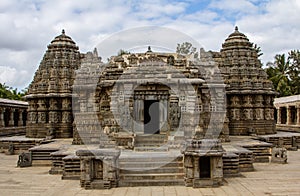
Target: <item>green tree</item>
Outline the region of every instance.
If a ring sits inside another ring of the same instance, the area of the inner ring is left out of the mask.
[[[288,59],[290,63],[289,71],[289,75],[291,82],[291,90],[293,94],[300,94],[300,51],[298,50],[293,50],[289,52],[289,56]]]
[[[261,48],[262,47],[260,47],[256,44],[255,43],[253,47],[257,53],[258,57],[262,56],[263,54]]]
[[[196,53],[197,50],[192,44],[188,42],[185,42],[181,44],[177,44],[176,53],[183,55],[194,55],[194,58],[198,58],[199,55],[197,51]]]
[[[3,98],[15,100],[21,100],[22,98],[26,93],[27,89],[25,89],[20,92],[17,88],[13,89],[13,88],[8,86],[4,83],[5,84],[0,83],[0,98]]]
[[[291,82],[289,76],[290,68],[290,64],[289,60],[285,57],[285,54],[279,54],[275,56],[275,60],[274,63],[269,63],[267,64],[268,68],[266,70],[268,77],[273,83],[275,90],[279,93],[279,97],[285,96],[292,95]]]
[[[123,49],[120,49],[117,55],[120,56],[124,54],[130,54],[130,52]]]

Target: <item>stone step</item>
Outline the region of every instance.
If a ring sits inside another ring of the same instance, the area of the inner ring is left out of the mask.
[[[174,154],[162,152],[148,152],[142,153],[136,152],[134,155],[121,157],[119,162],[120,166],[120,181],[119,186],[161,186],[180,185],[184,185],[184,178],[183,159],[182,155],[176,156]]]
[[[167,137],[166,135],[162,134],[142,134],[140,135],[136,135],[136,137],[134,138],[142,140],[144,139],[146,140],[153,139],[166,139]]]
[[[147,155],[147,153],[143,153],[142,155],[134,155],[126,157],[120,157],[119,162],[122,163],[132,162],[133,163],[146,163],[163,162],[168,163],[171,161],[173,162],[178,161],[182,161],[183,159],[183,157],[182,156],[176,157],[177,156],[173,156],[163,155],[168,153],[165,153],[161,155]]]
[[[185,185],[183,177],[182,179],[173,179],[155,180],[148,180],[144,181],[138,180],[122,180],[119,182],[119,186],[121,187],[125,187],[142,186],[183,186]]]
[[[142,151],[157,152],[164,152],[168,151],[168,147],[166,146],[138,146],[134,148],[134,150],[140,152],[138,151]]]
[[[150,144],[155,145],[161,145],[167,143],[163,140],[155,140],[157,141],[153,140],[147,140],[139,141],[141,140],[136,140],[135,143],[137,145],[142,145],[143,144],[152,145]]]
[[[121,168],[120,172],[121,176],[123,174],[127,175],[128,174],[142,174],[165,173],[183,173],[184,171],[182,166],[181,168],[175,167],[160,167],[156,168],[152,168],[154,169],[146,168],[130,168],[132,169],[126,168],[127,169]]]
[[[120,175],[120,179],[123,180],[139,180],[143,181],[154,180],[169,180],[184,179],[184,173],[151,173],[149,174],[143,173],[139,174],[124,174]]]
[[[173,162],[143,162],[145,163],[139,162],[140,163],[134,162],[121,162],[119,163],[119,167],[122,169],[128,169],[130,170],[138,168],[144,168],[142,169],[148,168],[167,167],[165,168],[172,167],[183,167],[183,162],[181,161],[182,162],[175,161],[171,161]]]

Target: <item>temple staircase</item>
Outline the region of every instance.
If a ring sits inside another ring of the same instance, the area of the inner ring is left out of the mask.
[[[171,155],[167,152],[136,152],[129,155],[131,156],[124,156],[120,157],[119,161],[120,167],[120,179],[119,186],[127,187],[130,186],[165,186],[184,185],[183,155],[178,156]]]
[[[135,143],[134,146],[135,146],[134,150],[137,151],[152,151],[150,152],[157,151],[168,151],[168,146],[164,144],[168,143],[167,142],[167,135],[163,134],[144,134],[140,135],[136,135],[135,139]]]

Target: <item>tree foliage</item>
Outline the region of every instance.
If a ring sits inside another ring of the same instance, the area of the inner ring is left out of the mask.
[[[268,77],[273,83],[275,90],[279,93],[279,97],[293,95],[300,94],[300,51],[298,50],[293,50],[288,53],[288,57],[287,58],[285,54],[277,54],[273,63],[269,62],[267,65],[266,71],[268,75]]]
[[[263,54],[261,48],[262,47],[260,47],[256,44],[255,43],[253,47],[257,53],[258,57],[262,56]]]
[[[121,49],[119,50],[117,55],[120,56],[124,54],[130,54],[130,52],[123,49]]]
[[[185,43],[177,44],[176,53],[183,55],[192,55],[195,57],[193,58],[198,58],[199,55],[197,51],[197,48],[193,47],[191,43],[187,42],[183,42]]]
[[[13,88],[8,86],[4,83],[0,83],[0,98],[10,99],[15,100],[21,100],[24,95],[25,95],[26,91],[27,90],[22,90],[20,93],[20,90],[19,92],[17,88]]]

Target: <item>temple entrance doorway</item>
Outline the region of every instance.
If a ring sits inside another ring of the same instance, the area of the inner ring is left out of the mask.
[[[211,168],[210,157],[208,156],[201,156],[199,160],[200,176],[200,178],[211,178]]]
[[[160,132],[160,115],[159,110],[160,112],[159,104],[159,100],[144,100],[144,134],[159,134]]]

